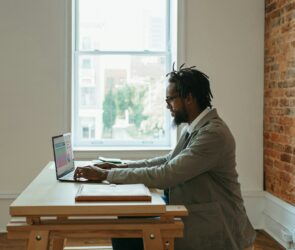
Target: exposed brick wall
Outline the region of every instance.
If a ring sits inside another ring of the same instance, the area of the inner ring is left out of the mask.
[[[265,78],[264,87],[264,173],[265,189],[269,192],[291,204],[295,205],[295,0],[265,0],[265,65],[264,74]]]

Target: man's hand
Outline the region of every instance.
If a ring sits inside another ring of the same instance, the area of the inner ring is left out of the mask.
[[[77,167],[74,174],[74,179],[82,178],[93,181],[101,181],[106,180],[108,173],[108,171],[104,169],[99,168],[94,166],[85,166],[83,167]]]
[[[98,163],[93,165],[102,169],[106,169],[109,170],[113,168],[126,168],[129,166],[125,164],[121,164],[105,163]]]

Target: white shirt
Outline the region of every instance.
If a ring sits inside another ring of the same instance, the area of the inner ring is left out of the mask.
[[[208,107],[204,109],[191,123],[192,124],[187,125],[186,130],[190,135],[194,129],[203,117],[207,115],[211,110],[212,109]],[[185,129],[184,130],[185,132]]]

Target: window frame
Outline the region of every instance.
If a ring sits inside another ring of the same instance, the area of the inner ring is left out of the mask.
[[[72,51],[71,55],[72,59],[72,109],[71,107],[72,117],[71,127],[73,132],[72,135],[74,150],[82,152],[89,151],[119,151],[124,150],[131,151],[136,150],[143,151],[147,150],[152,151],[164,150],[166,152],[170,150],[176,143],[176,138],[179,133],[179,129],[176,130],[170,127],[170,124],[166,124],[166,129],[169,129],[167,144],[154,143],[156,142],[151,140],[152,141],[141,140],[140,144],[138,140],[133,145],[128,142],[120,141],[112,139],[108,141],[104,140],[93,141],[87,145],[79,143],[77,146],[78,126],[78,115],[74,115],[74,112],[78,110],[78,105],[79,91],[76,90],[79,88],[79,77],[78,73],[79,67],[79,56],[88,55],[94,56],[98,55],[159,55],[166,56],[167,61],[166,70],[168,73],[171,69],[172,61],[177,63],[177,58],[181,58],[178,47],[179,36],[177,30],[183,26],[179,24],[179,9],[183,12],[184,8],[182,1],[176,0],[166,0],[166,9],[167,13],[166,18],[166,24],[168,28],[166,30],[166,51],[150,51],[146,50],[142,51],[100,51],[96,50],[90,51],[79,51],[79,14],[78,5],[80,0],[73,0],[72,5]],[[171,119],[168,111],[165,113],[167,122]],[[172,26],[175,25],[174,38],[172,32]],[[175,21],[172,20],[172,15],[174,15]],[[117,142],[121,142],[118,146]],[[172,40],[174,44],[172,47]]]

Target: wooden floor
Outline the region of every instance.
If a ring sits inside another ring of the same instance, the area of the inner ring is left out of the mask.
[[[257,231],[257,235],[255,243],[255,250],[285,250],[285,248],[283,247],[277,242],[269,235],[266,232],[262,231],[258,230],[260,231]]]
[[[257,237],[255,243],[255,250],[283,250],[286,248],[284,248],[280,245],[265,232],[263,231],[257,231]],[[6,234],[2,233],[1,235],[0,233],[0,249],[3,250],[25,250],[26,243],[22,240],[7,240],[6,238]],[[70,241],[68,245],[76,245],[76,242],[72,242]],[[87,245],[92,245],[90,244],[95,242],[83,242]],[[109,240],[104,243],[109,244]]]

